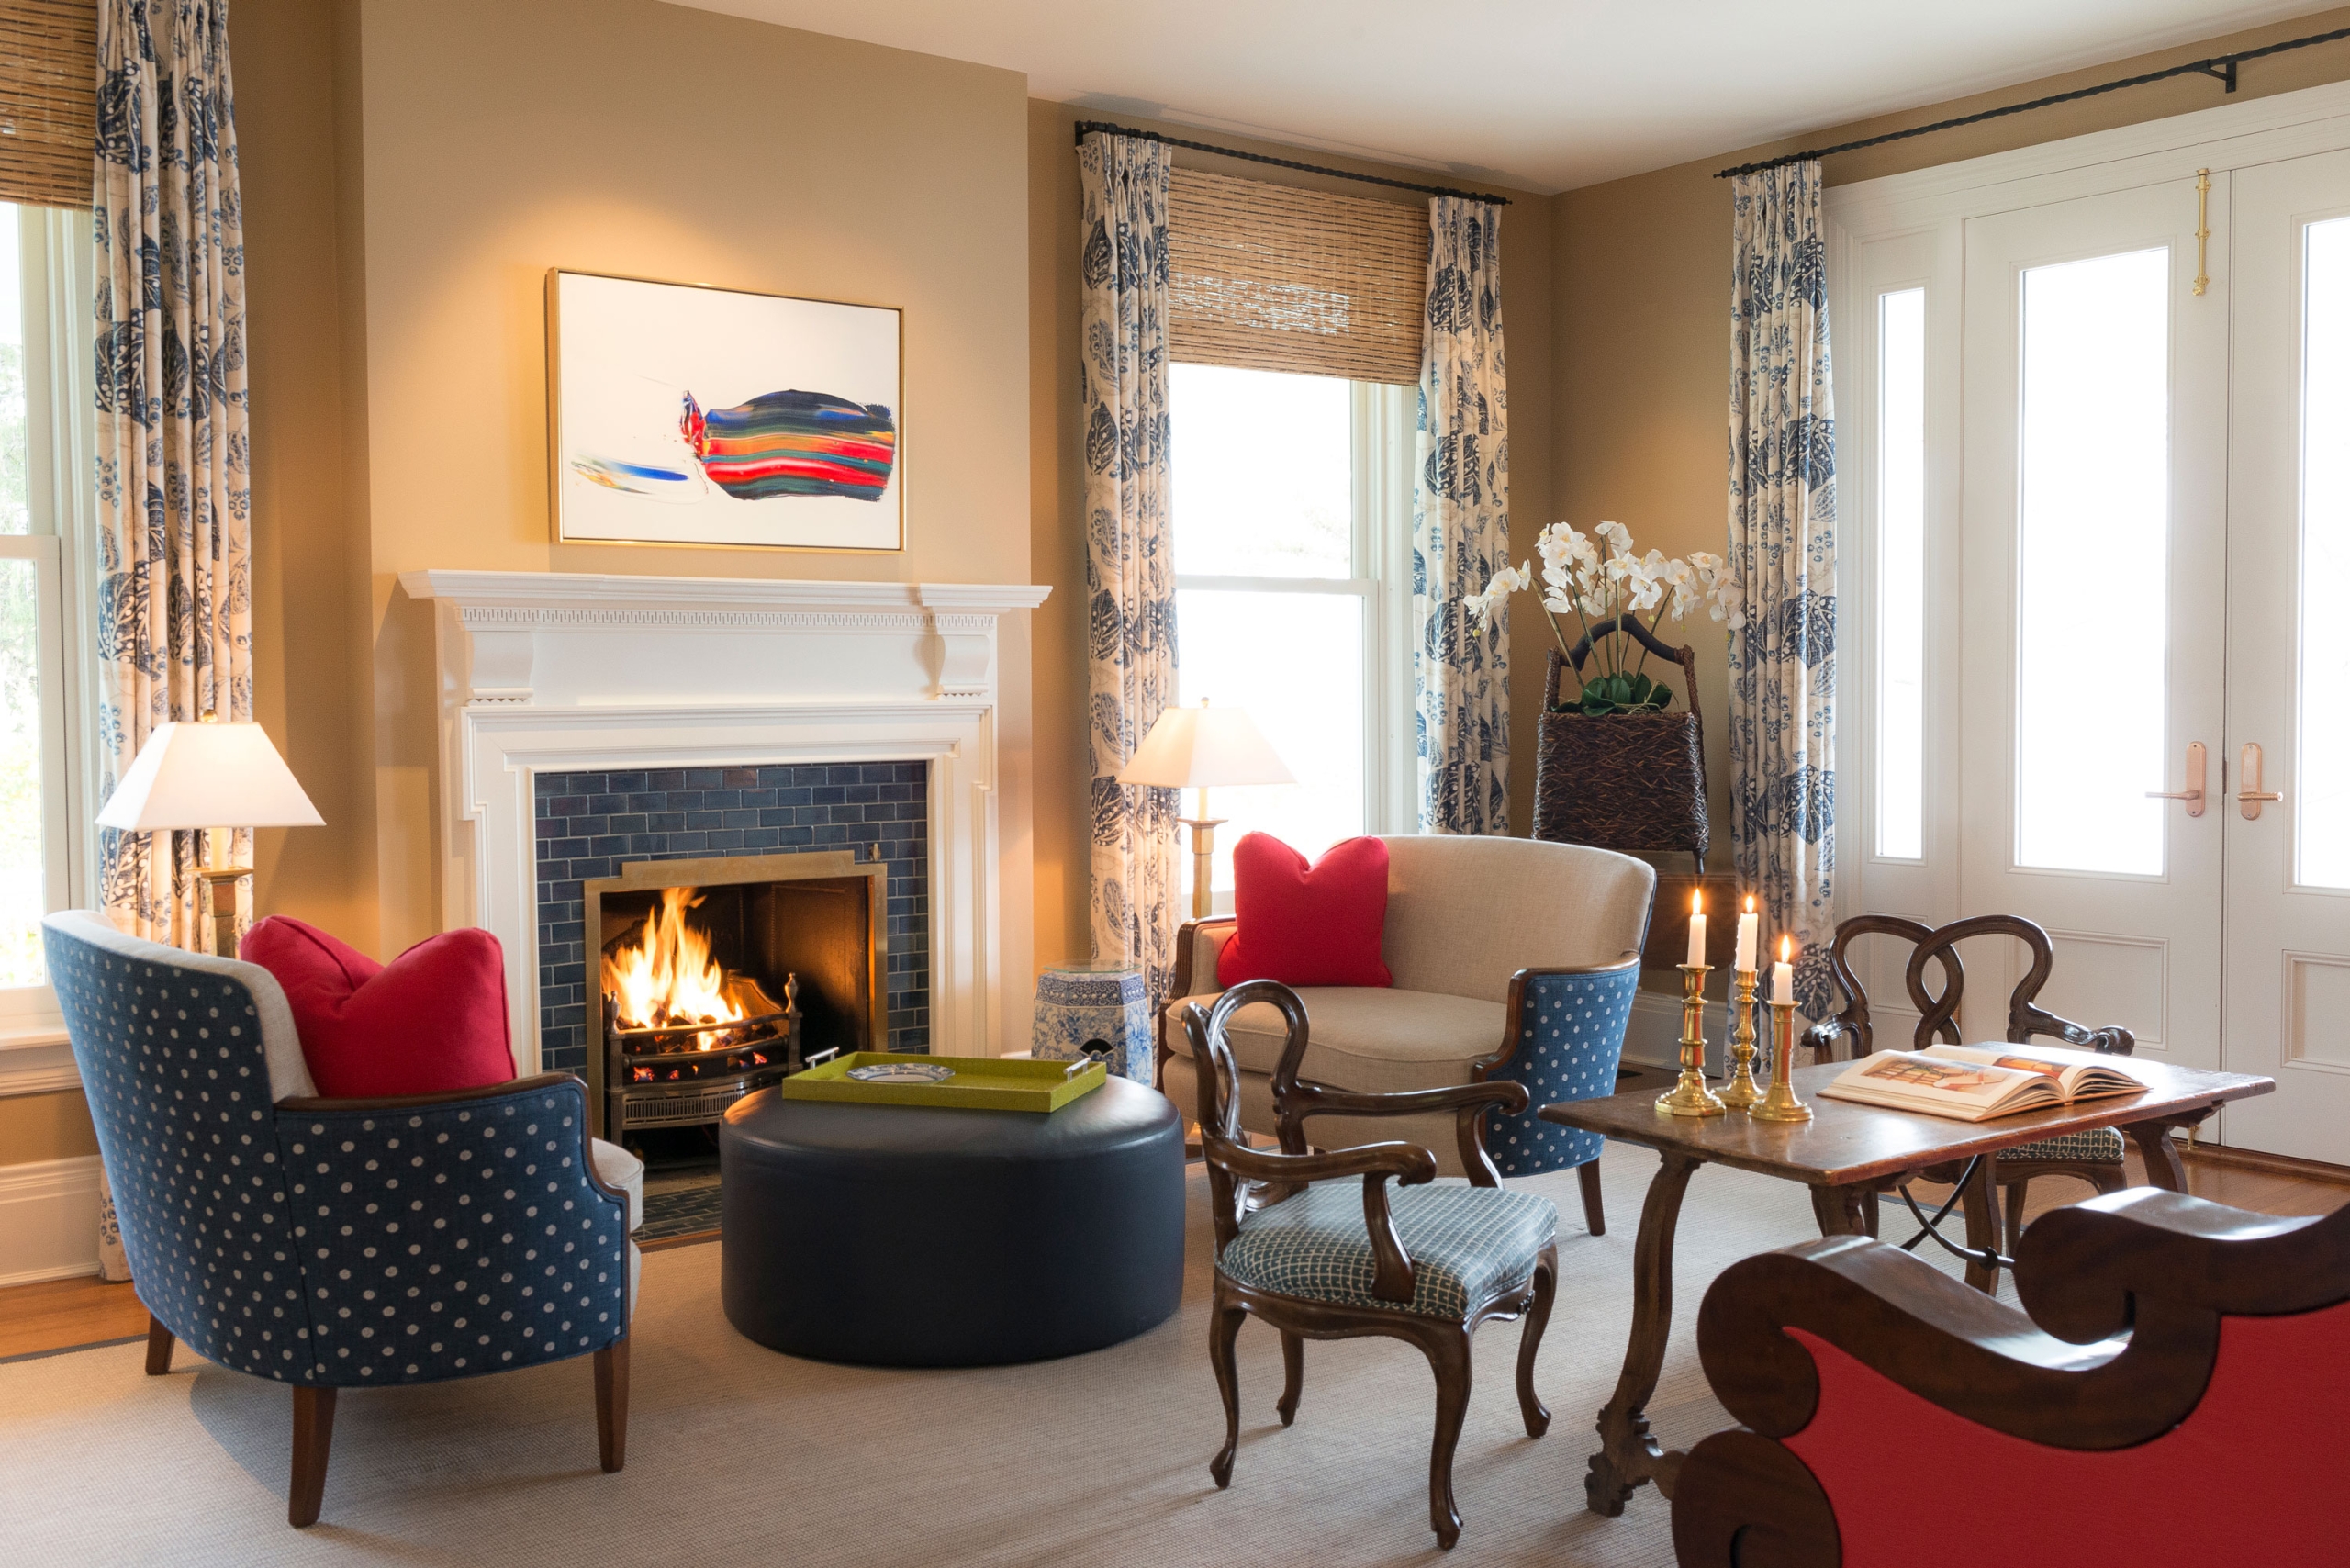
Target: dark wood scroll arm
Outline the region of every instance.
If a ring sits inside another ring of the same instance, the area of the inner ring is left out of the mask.
[[[1367,1117],[1394,1116],[1457,1112],[1456,1136],[1463,1167],[1472,1186],[1498,1188],[1501,1175],[1483,1145],[1483,1128],[1485,1113],[1495,1108],[1509,1115],[1525,1111],[1531,1100],[1524,1085],[1511,1081],[1498,1081],[1427,1090],[1372,1094],[1342,1091],[1310,1081],[1294,1081],[1285,1086],[1275,1081],[1274,1094],[1283,1124],[1302,1126],[1309,1116],[1336,1114]]]
[[[1873,1051],[1873,1027],[1865,989],[1852,968],[1850,952],[1852,942],[1864,935],[1886,935],[1921,944],[1932,935],[1932,927],[1899,916],[1864,915],[1842,922],[1836,929],[1830,955],[1830,973],[1848,1002],[1841,1014],[1818,1022],[1807,1030],[1800,1043],[1812,1051],[1815,1063],[1832,1059],[1837,1043],[1849,1033],[1852,1040],[1855,1058]],[[1963,976],[1953,954],[1944,959],[1945,995],[1954,995],[1963,989]]]
[[[2039,924],[2017,915],[1987,914],[1960,920],[1932,931],[1913,951],[1905,977],[1912,999],[1922,1011],[1917,1036],[1921,1045],[1936,1028],[1954,1043],[1960,1038],[1954,1021],[1960,1001],[1954,988],[1947,988],[1941,999],[1927,998],[1921,976],[1928,958],[1942,958],[1948,973],[1955,944],[1980,935],[2008,935],[2022,942],[2032,954],[2031,967],[2011,991],[2006,1039],[2022,1044],[2038,1036],[2051,1036],[2075,1047],[2126,1056],[2135,1051],[2133,1032],[2117,1025],[2092,1029],[2038,1008],[2035,998],[2053,971],[2053,942]]]

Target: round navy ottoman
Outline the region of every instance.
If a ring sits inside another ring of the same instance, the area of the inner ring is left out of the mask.
[[[799,1357],[869,1365],[968,1366],[1035,1361],[1091,1350],[1129,1338],[1169,1317],[1181,1298],[1184,1226],[1183,1142],[1176,1107],[1157,1091],[1115,1078],[1051,1114],[784,1100],[772,1087],[744,1097],[729,1110],[721,1129],[722,1296],[728,1320],[751,1340]]]

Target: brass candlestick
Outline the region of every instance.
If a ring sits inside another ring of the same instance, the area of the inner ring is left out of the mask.
[[[1763,1092],[1752,1077],[1752,1062],[1756,1053],[1752,1014],[1758,971],[1749,967],[1734,970],[1736,994],[1731,1040],[1731,1069],[1729,1081],[1718,1096],[1727,1108],[1748,1111],[1762,1098]]]
[[[1679,967],[1684,977],[1684,1024],[1680,1049],[1681,1074],[1674,1089],[1655,1101],[1659,1114],[1702,1118],[1725,1114],[1725,1103],[1707,1087],[1703,1070],[1705,1040],[1702,1028],[1703,988],[1710,966],[1684,964]]]
[[[1771,1005],[1774,1021],[1774,1056],[1771,1082],[1763,1098],[1751,1108],[1750,1114],[1754,1119],[1782,1122],[1800,1122],[1813,1119],[1813,1110],[1796,1096],[1791,1081],[1794,1034],[1795,1003],[1773,1002]]]

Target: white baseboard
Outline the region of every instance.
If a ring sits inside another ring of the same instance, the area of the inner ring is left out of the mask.
[[[62,1027],[0,1028],[0,1096],[26,1095],[80,1089],[82,1084],[67,1037]]]
[[[0,1288],[98,1272],[98,1227],[101,1160],[95,1155],[0,1167]]]

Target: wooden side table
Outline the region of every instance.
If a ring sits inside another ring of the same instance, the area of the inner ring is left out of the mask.
[[[1656,1148],[1662,1162],[1647,1193],[1636,1242],[1632,1327],[1618,1384],[1596,1422],[1601,1443],[1585,1477],[1586,1505],[1594,1513],[1619,1515],[1635,1488],[1651,1480],[1669,1498],[1684,1454],[1662,1449],[1651,1434],[1645,1407],[1658,1383],[1672,1321],[1672,1249],[1681,1205],[1691,1178],[1701,1165],[1717,1163],[1804,1183],[1823,1235],[1866,1233],[1867,1197],[1886,1182],[1983,1154],[1966,1204],[1969,1245],[1998,1249],[1999,1219],[1991,1156],[2002,1148],[2097,1127],[2119,1126],[2138,1145],[2154,1184],[2184,1193],[2185,1170],[2169,1136],[2171,1128],[2200,1124],[2221,1103],[2273,1092],[2273,1079],[2182,1069],[2134,1057],[2128,1065],[2152,1081],[2145,1092],[1973,1124],[1830,1099],[1819,1093],[1849,1063],[1798,1068],[1792,1075],[1796,1092],[1816,1112],[1810,1123],[1765,1123],[1737,1113],[1700,1120],[1659,1114],[1651,1090],[1541,1107],[1543,1120]]]

